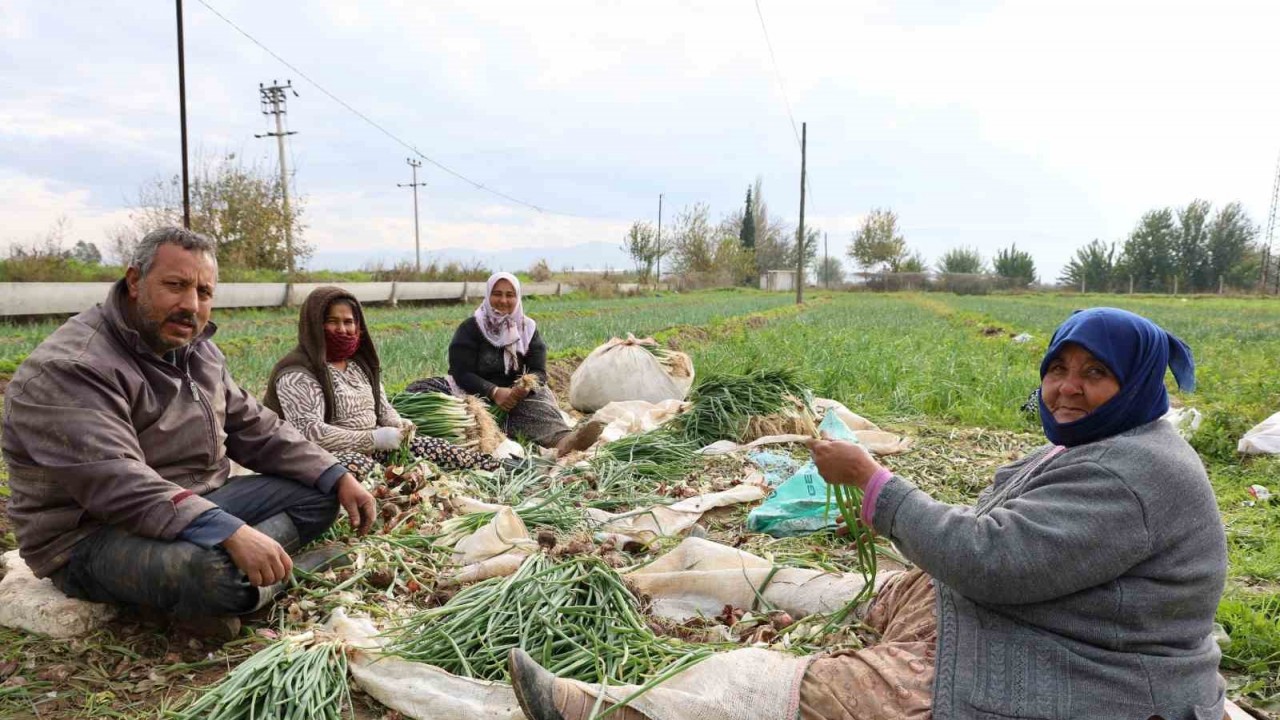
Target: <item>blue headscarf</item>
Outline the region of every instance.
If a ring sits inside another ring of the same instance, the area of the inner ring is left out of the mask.
[[[1180,339],[1143,317],[1120,309],[1102,307],[1076,312],[1056,330],[1039,368],[1042,381],[1051,363],[1066,343],[1074,343],[1082,347],[1104,364],[1116,377],[1120,387],[1117,394],[1083,418],[1069,423],[1057,423],[1041,397],[1039,401],[1041,422],[1046,436],[1052,443],[1071,447],[1110,437],[1158,419],[1168,411],[1169,405],[1164,379],[1166,367],[1171,369],[1180,389],[1190,391],[1195,389],[1195,365],[1190,348]]]

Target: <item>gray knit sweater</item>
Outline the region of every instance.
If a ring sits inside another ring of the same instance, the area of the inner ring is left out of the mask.
[[[934,702],[935,720],[998,720],[1003,718],[1141,720],[1157,715],[1166,720],[1221,720],[1225,688],[1218,674],[1219,651],[1212,637],[1212,623],[1227,573],[1225,537],[1214,496],[1197,454],[1167,423],[1157,421],[1120,435],[1066,450],[1046,460],[1048,446],[1002,469],[973,509],[940,503],[898,476],[884,486],[876,502],[874,521],[877,531],[893,540],[907,557],[935,578],[939,627]]]

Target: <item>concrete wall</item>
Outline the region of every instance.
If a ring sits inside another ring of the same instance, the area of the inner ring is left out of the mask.
[[[482,281],[432,283],[404,282],[361,283],[314,283],[296,284],[274,283],[223,283],[216,287],[215,308],[238,308],[296,306],[301,304],[312,290],[325,284],[336,284],[352,293],[364,304],[377,304],[421,300],[478,300],[484,293],[486,284]],[[0,317],[76,314],[104,301],[113,283],[0,283]],[[570,293],[576,288],[566,283],[527,283],[522,288],[525,296],[556,295]]]

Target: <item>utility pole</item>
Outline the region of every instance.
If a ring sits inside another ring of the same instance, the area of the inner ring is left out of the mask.
[[[824,231],[823,235],[824,241],[824,259],[823,264],[824,282],[825,288],[829,290],[830,270],[829,266],[828,243],[827,233]]]
[[[276,128],[275,133],[255,134],[255,138],[275,137],[278,143],[279,161],[281,180],[283,211],[288,273],[292,275],[295,271],[295,264],[292,234],[292,217],[290,212],[288,179],[284,139],[288,135],[298,134],[294,131],[285,131],[283,125],[283,116],[287,113],[286,104],[287,92],[292,92],[296,98],[298,93],[292,88],[291,81],[287,81],[285,85],[280,85],[274,80],[272,86],[259,85],[261,107],[263,115],[274,115]]]
[[[190,231],[191,223],[188,158],[188,144],[187,121],[185,89],[185,66],[183,4],[182,0],[176,0],[178,68],[180,116],[183,211],[184,228]]]
[[[805,237],[805,229],[804,225],[807,147],[807,123],[802,123],[802,165],[801,172],[799,224],[797,246],[796,299],[797,304],[803,304]]]
[[[416,172],[422,163],[411,158],[406,158],[406,162],[412,168],[412,182],[408,184],[397,183],[397,187],[409,187],[413,189],[414,207],[415,256],[415,272],[421,274],[420,240],[419,231],[418,187],[428,185],[425,182],[419,183],[416,178]]]
[[[1269,217],[1267,225],[1263,255],[1264,259],[1262,271],[1261,288],[1263,296],[1268,293],[1267,287],[1270,261],[1278,208],[1280,204],[1280,159],[1278,159],[1275,178],[1273,184],[1273,190],[1270,207]],[[1280,271],[1277,271],[1277,276],[1280,276]]]
[[[657,238],[657,277],[655,282],[655,286],[661,283],[661,262],[663,254],[665,254],[662,237],[662,220],[663,194],[659,193],[658,215]]]

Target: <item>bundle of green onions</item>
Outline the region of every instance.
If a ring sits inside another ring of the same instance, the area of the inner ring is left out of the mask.
[[[843,520],[855,549],[859,569],[865,581],[862,590],[839,610],[832,614],[825,629],[830,630],[843,623],[850,617],[858,606],[873,595],[875,590],[874,584],[878,565],[874,531],[861,521],[863,491],[856,486],[827,483],[827,511],[829,517],[833,508]]]
[[[411,420],[421,434],[446,440],[457,445],[468,447],[487,453],[492,451],[503,439],[499,430],[480,401],[472,397],[460,398],[446,393],[434,392],[413,393],[403,392],[391,397],[391,404],[401,417]]]
[[[638,612],[636,599],[617,573],[597,557],[580,555],[559,563],[540,553],[527,559],[514,575],[482,581],[460,592],[445,605],[415,614],[386,633],[391,639],[385,651],[408,660],[430,664],[457,675],[490,680],[508,680],[507,651],[518,646],[531,654],[539,663],[557,675],[593,683],[653,685],[711,655],[715,646],[690,644],[656,635]]]
[[[682,479],[697,467],[696,452],[698,446],[670,430],[661,428],[647,432],[627,436],[601,446],[592,462],[597,466],[612,462],[625,463],[635,475],[654,480],[665,481],[677,481]]]
[[[391,400],[391,404],[400,416],[413,422],[417,427],[419,433],[427,436],[441,438],[460,445],[473,444],[475,421],[468,411],[464,400],[449,394],[437,392],[406,393],[396,394]]]
[[[701,447],[716,441],[726,439],[741,443],[753,439],[747,437],[755,419],[778,415],[795,414],[798,402],[808,417],[807,430],[812,428],[812,414],[804,405],[809,392],[790,371],[761,369],[741,375],[722,374],[706,378],[695,387],[691,397],[691,409],[672,421],[686,441]]]
[[[279,640],[257,653],[236,668],[214,687],[185,709],[170,716],[183,720],[207,719],[212,720],[320,718],[334,720],[340,719],[342,707],[351,707],[347,677],[347,658],[341,641],[322,639],[310,632]]]

